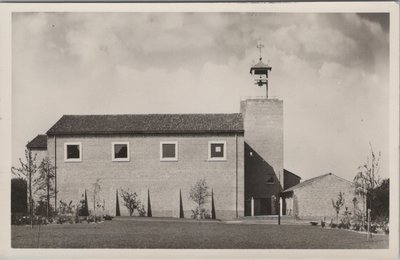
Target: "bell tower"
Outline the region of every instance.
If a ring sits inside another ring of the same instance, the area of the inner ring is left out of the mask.
[[[280,213],[279,202],[279,194],[283,186],[283,128],[283,101],[276,98],[268,98],[268,74],[272,68],[262,62],[261,52],[262,44],[256,45],[260,50],[260,59],[258,63],[251,67],[250,72],[254,77],[255,84],[261,87],[266,85],[266,96],[250,98],[241,101],[241,112],[243,117],[245,149],[244,154],[245,188],[245,216],[266,215],[276,215]]]
[[[266,89],[266,99],[268,99],[268,74],[272,69],[273,68],[267,65],[262,62],[262,49],[264,46],[261,42],[257,44],[257,48],[259,49],[259,62],[253,66],[252,66],[250,70],[250,74],[254,77],[255,84],[261,87],[265,85]]]

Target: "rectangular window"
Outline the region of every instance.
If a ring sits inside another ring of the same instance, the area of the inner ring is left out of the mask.
[[[82,150],[81,143],[65,143],[64,146],[64,161],[71,162],[80,162],[82,159]]]
[[[129,142],[113,142],[112,145],[112,161],[128,161],[130,160],[129,155]]]
[[[178,153],[177,142],[161,142],[160,145],[160,160],[163,161],[177,161],[178,159]]]
[[[211,141],[209,142],[208,153],[209,156],[208,160],[226,160],[226,142],[224,141]]]

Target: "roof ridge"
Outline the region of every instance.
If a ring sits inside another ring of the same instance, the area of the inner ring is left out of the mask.
[[[334,175],[334,176],[339,177],[335,175],[331,173],[325,173],[327,174],[323,174],[309,179],[305,180],[304,181],[297,184],[285,190],[284,192],[289,191],[291,191],[297,188],[300,188],[310,183],[314,182],[314,181],[330,175]]]

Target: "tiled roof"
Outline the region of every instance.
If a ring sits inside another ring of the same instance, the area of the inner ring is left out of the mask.
[[[87,134],[163,134],[186,133],[244,133],[242,114],[238,113],[233,114],[141,114],[119,115],[64,115],[48,130],[47,135],[64,135]]]
[[[29,149],[47,149],[47,135],[37,135],[34,139],[29,142],[26,146]]]
[[[341,179],[345,181],[349,182],[351,181],[346,180],[335,175],[331,173],[329,173],[309,179],[302,182],[283,191],[283,192],[287,192],[292,191],[299,188],[309,185],[314,182],[326,177],[330,175],[332,175],[336,177],[337,178]]]

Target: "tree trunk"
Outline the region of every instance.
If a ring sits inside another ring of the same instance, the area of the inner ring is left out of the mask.
[[[31,153],[29,149],[28,163],[29,181],[29,208],[30,220],[31,228],[33,228],[33,219],[32,221],[33,215],[33,208],[32,210],[33,205],[32,200],[33,202],[32,195],[32,183],[31,164]]]
[[[50,204],[49,206],[50,200],[50,187],[49,172],[49,166],[47,163],[47,174],[46,179],[47,177],[47,184],[46,182],[47,186],[47,209],[46,216],[48,220],[49,218],[49,210]]]

